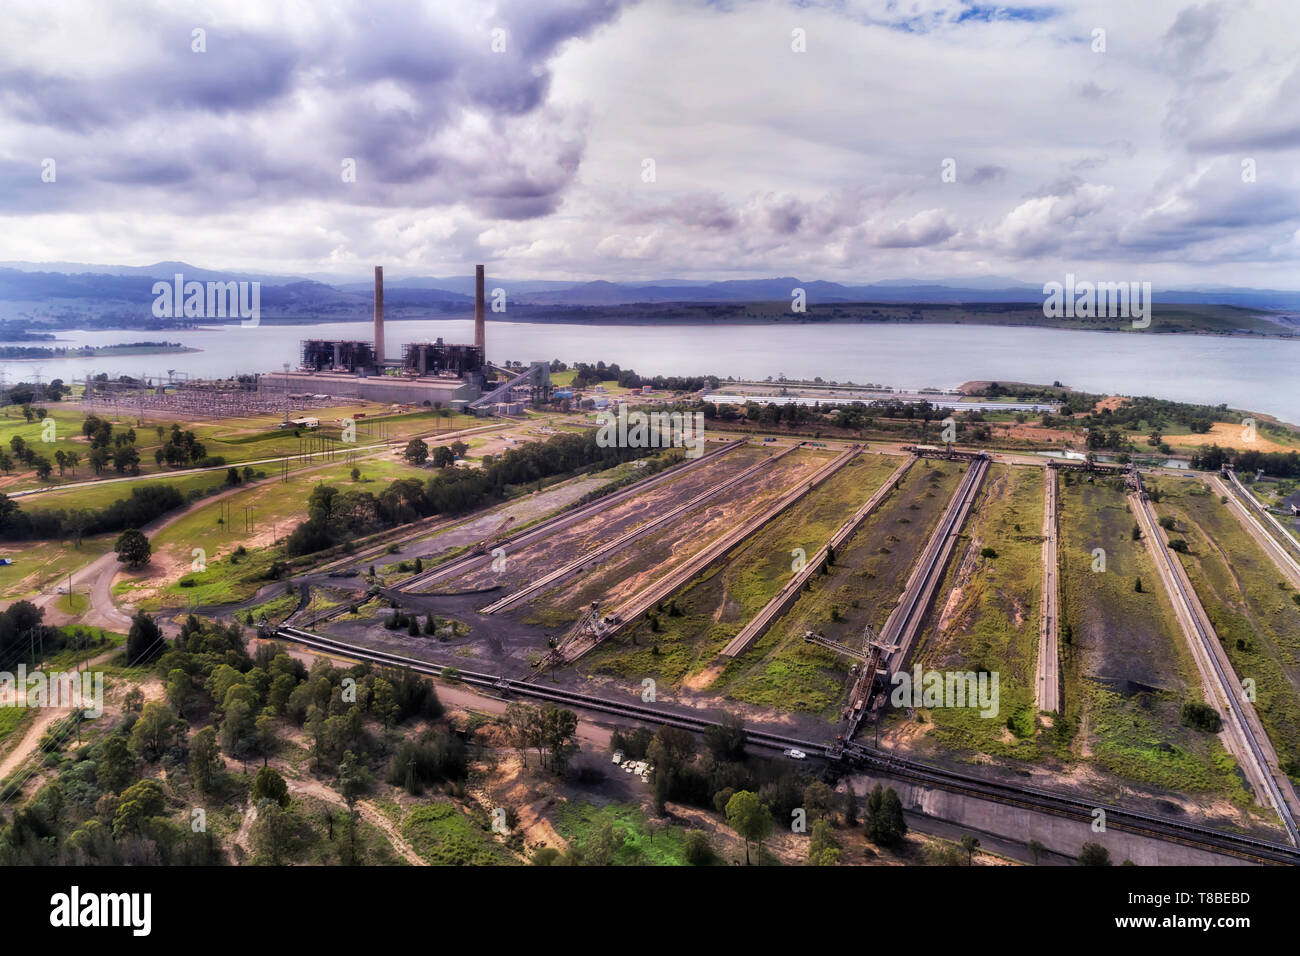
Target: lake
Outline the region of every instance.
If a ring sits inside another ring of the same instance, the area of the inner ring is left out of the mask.
[[[900,388],[951,388],[970,380],[1023,381],[1048,384],[1056,380],[1084,391],[1140,395],[1248,409],[1300,424],[1300,340],[1135,333],[1114,333],[969,325],[837,324],[688,326],[551,324],[488,321],[488,347],[492,361],[552,359],[613,362],[645,374],[714,374],[757,379],[780,376],[874,383]],[[164,376],[170,368],[202,378],[277,370],[286,362],[297,366],[301,339],[369,339],[372,330],[368,321],[303,325],[220,326],[212,330],[156,332],[128,331],[59,332],[58,345],[100,345],[145,340],[178,342],[204,350],[200,353],[0,362],[8,383],[30,378],[76,380],[90,373]],[[472,341],[472,319],[387,322],[386,339],[389,354],[400,354],[401,343],[442,338],[449,342]]]

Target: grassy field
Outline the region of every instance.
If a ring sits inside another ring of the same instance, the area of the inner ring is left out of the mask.
[[[74,508],[101,510],[119,500],[129,498],[134,488],[165,485],[173,486],[184,495],[196,490],[206,494],[218,489],[225,484],[226,470],[195,473],[179,472],[169,476],[126,482],[108,482],[72,489],[56,490],[26,498],[17,499],[23,510],[30,512],[66,510]]]
[[[1084,757],[1117,776],[1169,790],[1222,794],[1242,806],[1252,802],[1236,767],[1215,736],[1186,728],[1179,721],[1183,702],[1204,700],[1199,676],[1144,542],[1132,539],[1133,518],[1119,480],[1082,481],[1060,477],[1060,541],[1064,715],[1057,718],[1051,735],[1062,754]],[[1104,550],[1104,570],[1098,570],[1097,548]]]
[[[1043,469],[991,464],[925,626],[916,658],[924,670],[992,672],[999,674],[999,711],[996,717],[984,717],[973,708],[938,708],[923,713],[933,724],[933,739],[946,748],[976,751],[1031,759],[1037,755],[1034,706],[1041,595],[1042,560]],[[993,558],[980,553],[989,546],[997,552]]]
[[[1176,478],[1159,481],[1160,500],[1155,506],[1160,517],[1175,519],[1170,538],[1186,540],[1190,551],[1178,555],[1240,679],[1254,680],[1257,696],[1255,707],[1289,774],[1300,782],[1300,606],[1294,599],[1295,593],[1273,563],[1221,501],[1200,480]]]
[[[623,843],[614,856],[614,864],[628,866],[677,866],[688,865],[685,855],[685,828],[678,826],[656,827],[651,831],[644,813],[637,806],[613,803],[597,806],[590,803],[564,802],[556,808],[553,824],[557,832],[578,849],[585,849],[607,823],[623,838]]]
[[[465,866],[472,865],[500,865],[514,862],[513,858],[499,845],[483,827],[477,825],[453,804],[445,801],[435,801],[412,808],[407,814],[401,825],[401,833],[419,855],[433,865]]]
[[[836,719],[846,691],[847,663],[823,648],[806,643],[802,637],[809,629],[853,646],[860,646],[865,624],[879,631],[898,600],[908,574],[958,484],[961,473],[953,464],[918,461],[846,544],[828,574],[814,576],[795,604],[744,654],[728,663],[713,686],[733,699],[776,709],[819,714],[829,719]]]
[[[311,437],[326,437],[338,442],[342,436],[341,419],[354,418],[356,425],[356,443],[362,446],[382,441],[402,441],[486,424],[491,421],[446,410],[426,410],[389,414],[386,406],[372,404],[346,405],[307,411],[300,414],[321,419],[320,429],[296,431],[277,427],[282,417],[270,414],[208,422],[179,423],[183,430],[193,431],[209,456],[223,458],[228,466],[259,460],[301,454],[308,450]],[[46,406],[47,416],[55,422],[54,442],[42,443],[43,427],[40,419],[28,424],[15,406],[7,406],[0,414],[0,449],[8,453],[12,436],[19,435],[53,463],[55,450],[78,453],[82,463],[61,477],[56,468],[49,483],[39,481],[33,472],[16,462],[14,475],[0,481],[3,490],[17,490],[118,476],[110,466],[101,476],[96,476],[88,463],[89,443],[80,430],[90,412],[68,404],[52,403]],[[140,426],[129,415],[117,420],[101,409],[95,413],[113,422],[115,435],[134,428],[141,474],[185,474],[156,464],[154,454],[169,438],[172,421],[146,418]]]
[[[66,584],[69,572],[73,573],[73,588],[81,587],[75,576],[77,571],[111,549],[118,535],[108,534],[85,538],[78,549],[71,542],[55,541],[28,541],[0,546],[0,555],[14,559],[14,565],[0,567],[0,601],[7,602],[49,591],[62,584]]]
[[[62,403],[50,403],[44,406],[48,417],[54,421],[53,442],[42,442],[46,430],[41,418],[28,423],[17,406],[6,406],[0,410],[0,452],[8,453],[13,461],[15,478],[4,481],[6,489],[40,485],[31,469],[26,470],[26,481],[18,478],[26,468],[11,451],[11,440],[17,436],[54,464],[55,451],[74,452],[80,456],[81,462],[75,473],[67,474],[67,480],[84,479],[94,475],[86,459],[89,445],[80,432],[85,415],[77,409]],[[51,476],[58,478],[57,466]]]
[[[657,633],[644,620],[630,627],[630,642],[609,643],[592,655],[592,667],[601,672],[613,672],[625,676],[650,676],[670,684],[687,683],[711,664],[728,641],[773,597],[792,575],[793,549],[801,549],[808,558],[824,545],[837,528],[860,507],[899,464],[897,459],[866,454],[845,465],[840,471],[746,541],[726,559],[672,597],[658,617],[661,629]]]
[[[222,604],[246,600],[271,581],[265,575],[273,562],[284,557],[276,544],[307,516],[307,503],[313,488],[322,483],[380,493],[392,479],[411,477],[426,478],[431,473],[394,457],[365,460],[355,465],[362,470],[362,480],[354,483],[349,475],[353,466],[345,461],[290,475],[289,482],[272,480],[248,487],[226,499],[203,504],[152,538],[155,557],[149,572],[120,580],[114,590],[123,595],[141,586],[152,589],[160,572],[169,579],[160,592],[139,599],[138,606],[150,610],[195,604]],[[192,570],[195,549],[202,549],[207,570]],[[245,509],[251,509],[253,530],[245,531]],[[233,552],[242,545],[249,552],[232,563]],[[182,579],[195,582],[191,587],[181,587]]]

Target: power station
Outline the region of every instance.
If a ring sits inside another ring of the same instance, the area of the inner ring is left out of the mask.
[[[263,375],[263,389],[415,405],[435,405],[486,413],[499,403],[550,401],[549,362],[537,361],[523,371],[489,366],[486,355],[485,298],[484,265],[475,266],[474,343],[445,343],[441,337],[432,342],[408,342],[390,359],[385,340],[383,266],[374,268],[373,341],[308,339],[301,342],[301,361],[297,369]]]

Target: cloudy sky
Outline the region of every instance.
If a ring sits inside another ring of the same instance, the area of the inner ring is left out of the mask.
[[[1300,5],[1289,0],[1114,0],[1005,7],[959,0],[641,0],[232,3],[8,2],[0,45],[0,259],[140,264],[173,258],[212,268],[362,277],[370,264],[384,262],[392,275],[464,274],[478,260],[498,275],[563,279],[735,278],[779,275],[861,282],[895,278],[1001,276],[1039,283],[1071,271],[1087,278],[1299,288]]]

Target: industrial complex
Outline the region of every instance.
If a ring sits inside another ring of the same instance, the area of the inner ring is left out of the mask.
[[[473,343],[445,343],[441,337],[432,342],[408,342],[390,353],[385,344],[383,266],[374,268],[373,340],[303,340],[299,368],[264,374],[261,379],[261,391],[298,397],[319,395],[384,402],[451,408],[485,414],[519,407],[523,402],[546,402],[552,395],[548,361],[536,361],[524,370],[493,367],[487,359],[483,264],[476,267]]]

